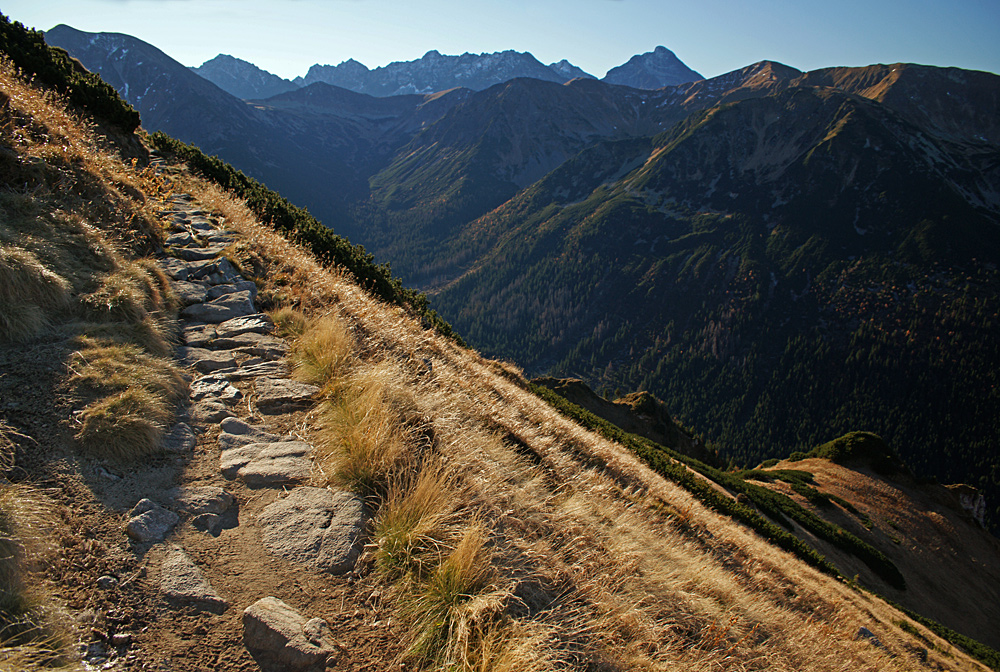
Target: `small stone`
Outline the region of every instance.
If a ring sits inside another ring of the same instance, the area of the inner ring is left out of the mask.
[[[117,586],[119,582],[117,578],[109,575],[105,575],[97,578],[97,584],[99,588],[106,590],[113,588]]]
[[[217,486],[183,486],[172,490],[168,493],[178,510],[193,516],[204,514],[213,514],[220,515],[229,509],[235,501],[233,495],[222,488]]]
[[[129,633],[115,633],[111,638],[111,644],[116,647],[126,647],[130,645],[132,641],[132,635]]]
[[[196,529],[207,532],[213,535],[217,535],[221,531],[223,520],[219,514],[205,513],[196,516],[191,519],[192,526]]]
[[[228,380],[211,375],[207,375],[193,381],[190,387],[190,398],[194,401],[198,401],[210,397],[220,401],[234,401],[242,398],[242,392],[230,384]]]
[[[165,244],[169,246],[199,246],[198,242],[190,232],[185,231],[176,233],[166,238]]]
[[[214,259],[220,255],[227,246],[227,244],[214,244],[203,248],[199,247],[175,247],[172,252],[182,259],[189,261],[201,261]]]
[[[221,323],[216,327],[217,337],[221,339],[230,338],[247,333],[255,333],[268,334],[272,332],[274,327],[273,322],[270,317],[262,313],[238,317]]]
[[[128,514],[129,519],[126,525],[126,532],[130,538],[141,543],[153,541],[162,541],[179,520],[177,514],[148,499],[141,499]]]
[[[165,452],[179,454],[191,452],[196,444],[196,437],[194,432],[188,424],[184,423],[177,423],[162,439],[162,448]]]
[[[215,423],[234,416],[234,414],[223,402],[213,399],[204,399],[197,402],[193,407],[192,411],[195,417],[202,422]]]
[[[207,293],[207,298],[211,300],[227,294],[239,291],[250,291],[252,299],[256,300],[257,290],[257,285],[252,281],[242,280],[229,284],[217,285],[210,288]]]
[[[257,408],[261,413],[270,414],[278,414],[308,408],[312,405],[314,396],[318,393],[320,388],[314,385],[288,379],[264,377],[255,380],[255,388],[258,395]]]
[[[263,672],[320,672],[325,669],[328,657],[335,652],[335,643],[329,626],[321,619],[307,619],[285,603],[273,597],[265,597],[246,608],[243,614],[243,632],[244,644]]]

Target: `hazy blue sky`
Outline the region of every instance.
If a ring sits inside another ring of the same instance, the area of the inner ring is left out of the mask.
[[[764,3],[735,0],[47,0],[3,0],[0,12],[42,31],[61,23],[89,32],[123,32],[149,42],[186,65],[198,65],[221,52],[236,56],[286,78],[304,74],[312,63],[335,64],[352,57],[372,68],[397,60],[413,60],[433,48],[445,54],[507,50],[529,51],[546,64],[565,58],[598,77],[634,55],[664,44],[688,65],[708,78],[768,58],[805,70],[838,65],[860,65],[898,61],[986,70],[1000,74],[1000,0],[772,0]]]

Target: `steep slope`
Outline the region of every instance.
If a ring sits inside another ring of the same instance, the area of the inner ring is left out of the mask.
[[[673,52],[662,46],[658,46],[653,51],[634,56],[624,64],[608,71],[602,81],[612,84],[641,89],[657,89],[669,86],[674,86],[704,79],[703,77],[680,61]]]
[[[10,119],[3,136],[2,268],[35,280],[3,286],[2,301],[44,302],[52,327],[1,338],[0,444],[13,450],[3,475],[29,481],[50,499],[44,536],[56,542],[26,565],[27,582],[66,613],[66,660],[77,650],[90,667],[252,670],[291,647],[316,665],[351,670],[409,667],[437,669],[689,669],[736,665],[777,670],[908,669],[976,670],[982,667],[884,602],[817,572],[705,506],[617,445],[585,430],[527,391],[518,370],[486,360],[427,329],[401,307],[376,300],[339,268],[321,264],[306,251],[311,237],[290,243],[251,214],[267,194],[258,189],[253,204],[235,198],[170,157],[125,161],[114,145],[24,82],[4,62],[0,77]],[[96,442],[86,441],[93,413],[73,413],[95,384],[153,391],[164,374],[182,366],[179,408],[194,427],[159,445],[160,433],[130,433],[112,422]],[[367,519],[344,544],[357,552],[346,565],[314,561],[336,544],[323,509],[311,509],[303,522],[283,520],[304,495],[353,502]],[[284,531],[303,525],[315,534],[304,558],[290,553],[289,536],[269,529],[276,519]],[[51,661],[25,661],[23,648],[4,641],[0,665],[51,670]],[[284,616],[294,636],[256,637],[268,613]],[[150,336],[174,331],[188,346],[176,353]],[[224,312],[273,307],[272,323],[259,313],[221,322]],[[60,276],[65,294],[25,291]],[[122,371],[121,364],[146,361],[154,347],[163,347],[152,366]],[[189,304],[180,315],[199,324],[178,325],[169,307],[175,300]],[[141,458],[108,451],[111,445],[133,449],[145,436]],[[101,359],[73,352],[101,339]],[[856,636],[860,626],[878,635],[880,647]],[[256,470],[279,452],[283,459],[269,472]]]
[[[205,62],[201,66],[189,68],[194,72],[235,97],[246,100],[267,98],[299,88],[296,84],[272,74],[246,61],[224,54],[219,55]]]
[[[877,431],[901,449],[916,472],[996,488],[995,476],[974,466],[989,462],[993,420],[999,410],[993,371],[1000,356],[988,335],[996,326],[997,210],[983,211],[968,197],[970,162],[946,142],[928,136],[877,103],[829,89],[792,88],[766,98],[750,99],[710,109],[656,139],[604,143],[587,150],[467,229],[455,247],[487,240],[484,257],[471,262],[467,273],[434,296],[444,315],[487,354],[514,358],[533,371],[579,376],[599,388],[647,389],[663,399],[680,419],[720,443],[721,454],[748,462],[761,460],[783,445],[789,451],[862,426]]]

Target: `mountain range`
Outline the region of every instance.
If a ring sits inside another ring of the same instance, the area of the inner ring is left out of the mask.
[[[529,53],[510,50],[495,53],[444,55],[433,49],[419,59],[405,62],[395,62],[372,70],[352,58],[335,66],[317,64],[310,67],[306,75],[290,81],[271,74],[246,61],[222,54],[191,70],[238,98],[247,99],[261,99],[320,82],[375,96],[389,96],[420,93],[425,94],[461,87],[478,91],[516,78],[528,78],[564,83],[576,78],[596,78],[564,59],[546,66]],[[687,67],[668,49],[660,45],[654,51],[634,56],[628,62],[609,71],[603,81],[643,89],[656,89],[702,79],[701,75]]]
[[[566,82],[520,76],[476,91],[473,86],[412,95],[372,96],[319,81],[250,104],[220,89],[148,45],[127,36],[83,33],[60,25],[45,35],[113,84],[139,111],[147,130],[162,130],[220,156],[293,200],[388,263],[408,282],[429,292],[441,313],[483,354],[512,359],[531,373],[580,377],[602,392],[648,390],[725,458],[748,464],[816,444],[849,430],[866,429],[886,437],[919,476],[968,481],[986,490],[995,517],[1000,489],[995,440],[1000,409],[1000,346],[993,337],[1000,323],[1000,77],[990,73],[898,63],[805,72],[767,60],[715,78],[646,90],[578,76]]]

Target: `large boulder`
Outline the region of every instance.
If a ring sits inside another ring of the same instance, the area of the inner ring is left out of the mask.
[[[297,487],[284,498],[266,507],[258,518],[264,545],[270,552],[294,563],[335,574],[345,573],[353,568],[360,554],[363,532],[368,517],[362,500],[352,493],[312,487]]]

